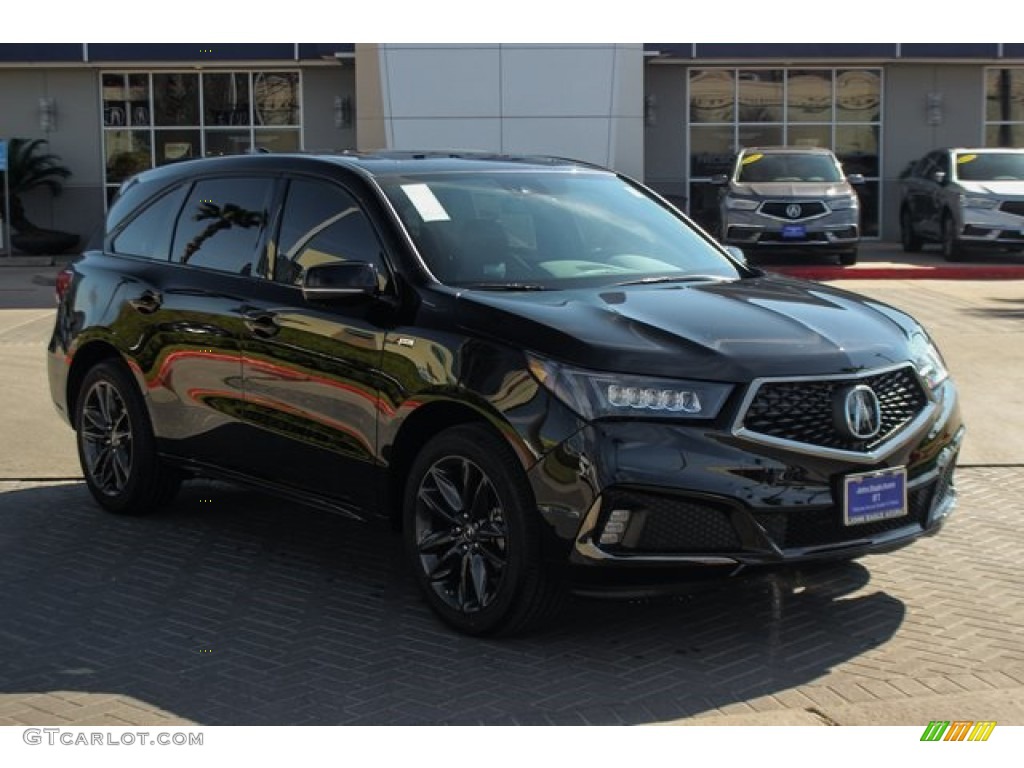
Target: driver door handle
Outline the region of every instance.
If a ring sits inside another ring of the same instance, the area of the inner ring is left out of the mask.
[[[242,311],[243,321],[248,329],[255,335],[264,338],[272,336],[278,333],[280,328],[276,321],[277,313],[269,310],[258,308],[248,308]]]
[[[162,297],[160,293],[151,289],[146,289],[137,297],[128,300],[129,305],[142,314],[150,314],[158,310],[162,304]]]

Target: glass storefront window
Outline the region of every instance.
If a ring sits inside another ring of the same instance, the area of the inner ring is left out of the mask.
[[[878,70],[838,70],[836,77],[836,100],[835,109],[837,122],[876,122],[880,120],[881,104],[881,76]]]
[[[738,122],[783,122],[783,117],[784,70],[739,70],[737,78],[738,110]]]
[[[168,72],[101,72],[102,122],[106,162],[105,184],[110,198],[121,182],[140,170],[192,158],[243,153],[259,148],[278,153],[302,149],[300,95],[301,80],[299,71]]]
[[[255,100],[255,124],[260,125],[297,125],[299,96],[298,91],[298,73],[260,73],[254,74],[253,85]]]
[[[986,81],[985,138],[986,146],[999,147],[1024,147],[1024,68],[993,68],[986,71]]]
[[[105,132],[105,151],[106,161],[105,166],[107,183],[120,183],[135,174],[152,167],[150,140],[150,132],[137,130],[114,130]]]
[[[733,122],[735,115],[735,81],[732,71],[722,70],[693,70],[690,74],[689,90],[690,110],[690,123],[716,123]]]
[[[788,139],[787,143],[792,146],[832,148],[832,125],[824,125],[795,124],[797,125],[789,125],[787,131]]]
[[[292,152],[300,149],[299,134],[298,130],[290,129],[271,130],[257,129],[254,136],[256,147],[272,152]]]
[[[691,176],[707,177],[728,172],[734,153],[734,133],[732,125],[726,126],[695,126],[690,129],[690,140]]]
[[[826,122],[832,119],[833,96],[832,89],[832,70],[789,70],[787,77],[787,121],[792,122]]]
[[[691,215],[714,232],[716,225],[718,188],[709,183],[714,175],[729,172],[734,154],[742,147],[781,145],[832,148],[848,173],[861,173],[867,182],[858,188],[862,201],[862,225],[866,236],[878,236],[880,206],[882,70],[878,68],[722,68],[693,68],[688,74],[689,106],[687,136],[689,157],[688,208]]]
[[[197,125],[199,121],[199,79],[197,74],[189,73],[168,73],[153,75],[154,109],[154,124],[158,126],[168,126]]]
[[[249,77],[247,73],[208,73],[203,75],[204,124],[208,126],[246,126],[251,124]]]

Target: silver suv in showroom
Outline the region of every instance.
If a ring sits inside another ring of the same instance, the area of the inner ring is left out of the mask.
[[[810,147],[753,147],[744,149],[737,155],[731,174],[714,177],[713,182],[721,186],[720,203],[720,240],[725,244],[742,248],[749,257],[760,251],[799,251],[805,253],[836,254],[842,265],[855,265],[860,237],[860,209],[858,197],[852,185],[864,183],[860,174],[845,175],[841,165],[829,149]]]
[[[946,148],[933,151],[911,165],[902,177],[900,218],[902,247],[907,252],[919,252],[924,242],[939,242],[943,256],[952,262],[963,258],[967,247],[1007,248],[1013,250],[1024,248],[1024,150],[1000,148]]]

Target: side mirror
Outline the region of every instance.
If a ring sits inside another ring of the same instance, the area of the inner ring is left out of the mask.
[[[947,174],[943,171],[935,171],[932,175],[932,179],[938,184],[942,185],[946,182]]]
[[[858,173],[848,174],[847,179],[850,184],[856,186],[863,185],[865,182],[864,176]]]
[[[728,182],[728,176],[725,174],[716,174],[711,177],[711,184],[718,186],[725,186]]]
[[[379,274],[375,265],[365,262],[332,262],[314,265],[308,268],[303,276],[302,285],[303,296],[308,300],[334,302],[351,301],[376,297],[379,293]]]

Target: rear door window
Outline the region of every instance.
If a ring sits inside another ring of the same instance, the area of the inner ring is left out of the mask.
[[[173,243],[173,261],[185,264],[237,274],[251,274],[266,225],[274,187],[273,179],[258,177],[233,177],[199,180],[188,195],[176,228]]]

